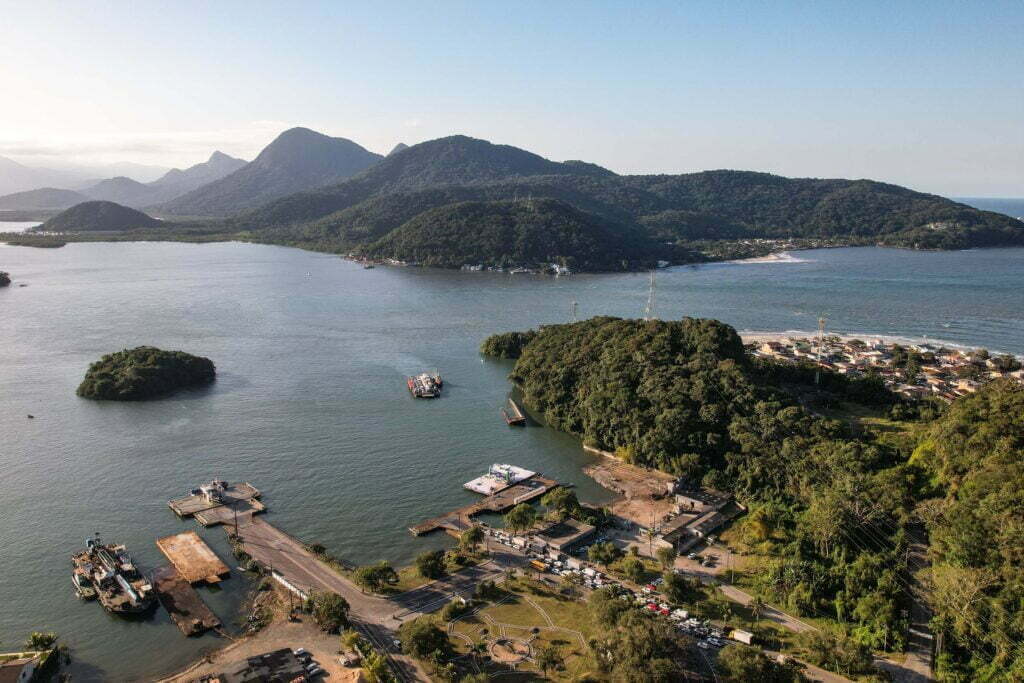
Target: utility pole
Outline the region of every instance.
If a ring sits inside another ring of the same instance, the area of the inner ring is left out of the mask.
[[[820,379],[822,358],[823,344],[825,324],[826,320],[824,316],[818,317],[818,330],[817,367],[815,375],[815,384],[820,386]]]
[[[578,322],[577,313],[577,302],[575,299],[571,301],[570,307],[571,319],[573,323]]]

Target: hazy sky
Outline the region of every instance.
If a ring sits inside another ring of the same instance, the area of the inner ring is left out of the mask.
[[[60,2],[0,0],[0,154],[28,163],[133,161],[171,165],[191,165],[218,149],[250,159],[281,130],[298,124],[352,139],[376,152],[457,132],[519,146],[554,159],[584,158],[621,172],[683,172],[714,168],[757,169],[795,176],[872,177],[946,195],[1024,196],[1024,1],[1012,1],[700,2],[371,2]]]

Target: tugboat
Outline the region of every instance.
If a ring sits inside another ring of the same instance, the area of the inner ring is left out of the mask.
[[[407,385],[413,397],[420,398],[434,398],[439,397],[443,386],[443,381],[439,373],[435,370],[434,374],[424,373],[407,378]]]
[[[103,544],[97,533],[94,538],[86,539],[86,549],[72,556],[72,580],[78,595],[87,600],[98,598],[101,605],[110,612],[120,614],[134,614],[148,611],[155,603],[155,595],[152,585],[139,571],[123,544]]]

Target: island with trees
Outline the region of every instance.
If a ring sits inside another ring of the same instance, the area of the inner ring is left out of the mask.
[[[203,386],[214,381],[216,373],[214,364],[210,359],[196,356],[180,351],[167,351],[146,345],[106,355],[90,365],[84,379],[77,389],[78,396],[93,399],[129,401],[150,399],[164,396],[180,389]]]
[[[0,287],[5,287],[11,285],[11,280],[8,272],[0,271]]]

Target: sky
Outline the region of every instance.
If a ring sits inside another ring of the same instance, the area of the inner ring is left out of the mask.
[[[623,173],[674,173],[723,168],[760,170],[791,176],[872,178],[949,196],[1024,197],[1024,2],[917,0],[838,2],[598,2],[454,2],[201,2],[0,0],[0,155],[35,166],[126,161],[183,167],[204,160],[215,149],[250,160],[282,130],[299,125],[352,140],[383,154],[399,142],[410,144],[457,133],[521,147],[555,160],[584,159]]]

